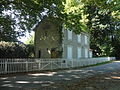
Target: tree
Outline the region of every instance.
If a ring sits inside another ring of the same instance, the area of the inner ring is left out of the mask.
[[[81,3],[76,0],[28,0],[30,1],[24,0],[2,0],[1,2],[0,0],[1,8],[1,16],[5,16],[7,15],[16,22],[15,26],[16,25],[20,32],[19,36],[20,35],[25,33],[23,32],[27,30],[30,31],[32,27],[40,21],[45,15],[50,16],[56,17],[60,19],[61,22],[65,22],[63,23],[66,24],[66,26],[72,27],[77,30],[86,26],[84,25],[86,24],[82,23],[86,21],[81,19],[85,19],[87,17],[84,14],[84,10],[81,9],[84,9],[84,4]],[[5,14],[5,12],[11,12],[9,13]],[[12,25],[11,23],[10,25]],[[4,28],[3,29],[4,31]]]
[[[6,42],[2,41],[1,43],[0,41],[0,58],[28,58],[29,53],[28,50],[27,46],[24,44],[19,44],[12,42]]]
[[[29,53],[29,57],[34,57],[35,52],[34,47],[35,49],[34,40],[34,35],[31,35],[25,43],[27,45]]]
[[[120,40],[118,36],[120,35],[120,30],[119,32],[120,28],[119,17],[118,18],[114,18],[117,17],[111,14],[114,13],[106,9],[102,9],[96,6],[88,6],[88,12],[86,13],[89,13],[89,21],[88,26],[91,32],[91,47],[94,51],[93,52],[94,56],[114,56],[118,57],[117,53],[115,52],[118,52],[119,49],[115,49],[118,44],[119,46],[119,40]],[[115,40],[117,42],[112,42]]]
[[[101,8],[106,8],[113,11],[119,10],[119,0],[84,0],[49,0],[1,0],[0,3],[0,16],[3,16],[1,17],[8,15],[13,21],[14,19],[15,24],[14,24],[17,28],[18,30],[18,36],[23,35],[26,30],[30,31],[33,27],[35,25],[46,15],[49,16],[53,16],[59,18],[63,23],[64,21],[65,26],[68,27],[72,28],[73,31],[77,33],[81,33],[79,32],[87,30],[87,28],[86,24],[88,20],[87,17],[88,15],[85,13],[83,12],[87,9],[83,6],[90,5],[96,5],[100,7]],[[9,26],[13,26],[13,24],[10,23],[9,22]],[[115,8],[113,9],[111,9],[111,6]],[[5,12],[9,12],[10,13],[5,13]],[[13,30],[14,32],[14,28],[12,28]],[[4,27],[3,30],[5,30]],[[1,23],[1,18],[0,21]]]
[[[119,0],[72,0],[1,0],[0,3],[0,29],[1,35],[0,40],[4,40],[6,41],[10,39],[11,42],[11,40],[16,41],[16,37],[21,36],[23,36],[26,31],[26,29],[29,33],[39,21],[43,19],[44,16],[54,17],[59,19],[59,23],[63,24],[64,22],[65,27],[70,28],[76,33],[78,34],[82,31],[91,33],[92,34],[92,44],[95,43],[93,46],[95,45],[98,49],[99,48],[101,55],[109,55],[111,54],[105,51],[114,51],[114,47],[117,45],[114,46],[111,41],[111,37],[115,37],[112,39],[118,40],[119,38],[119,29],[120,9],[120,4]],[[14,30],[18,29],[17,30],[17,31]],[[115,28],[117,27],[118,29]],[[6,26],[7,24],[7,28]]]
[[[25,44],[30,44],[34,46],[34,38],[35,36],[34,35],[30,35],[30,37],[26,40]]]
[[[0,41],[17,41],[17,35],[18,35],[17,31],[14,31],[13,27],[14,29],[14,21],[8,16],[5,17],[0,17],[1,22],[0,23]]]

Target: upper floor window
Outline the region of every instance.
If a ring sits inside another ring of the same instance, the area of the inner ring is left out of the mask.
[[[85,34],[85,44],[89,43],[88,42],[88,38]]]
[[[72,31],[68,30],[68,40],[72,40]]]
[[[80,59],[81,57],[81,47],[78,47],[77,50],[77,58]]]
[[[77,39],[80,44],[81,40],[81,34],[79,34],[78,36],[77,34]]]

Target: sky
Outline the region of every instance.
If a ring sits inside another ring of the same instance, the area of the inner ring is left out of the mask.
[[[24,43],[27,41],[31,34],[32,36],[34,33],[34,31],[30,32],[32,33],[26,32],[26,36],[25,36],[18,38],[18,40]],[[14,10],[10,10],[4,11],[6,10],[2,11],[2,12],[4,15],[8,15],[12,17],[10,18],[16,18],[15,21],[16,19],[17,23],[20,21],[15,17],[14,13],[13,15]],[[16,26],[16,30],[15,28],[16,31],[19,30]]]
[[[17,39],[24,43],[28,40],[31,35],[34,35],[34,31],[33,31],[30,33],[26,32],[26,36],[19,38]]]

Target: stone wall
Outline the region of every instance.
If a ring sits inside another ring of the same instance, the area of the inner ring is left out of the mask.
[[[56,54],[56,50],[57,52],[60,46],[61,46],[61,42],[60,38],[59,27],[53,23],[55,22],[50,19],[45,19],[47,20],[42,21],[36,29],[35,38],[35,54],[37,58],[45,58],[58,57],[58,55],[56,56],[53,55],[54,56],[50,56],[52,55],[51,51],[52,49],[54,52],[54,49]]]

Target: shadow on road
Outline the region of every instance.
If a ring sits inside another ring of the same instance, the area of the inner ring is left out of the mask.
[[[120,86],[120,62],[114,62],[112,63],[99,66],[85,68],[73,70],[67,70],[55,72],[37,73],[32,74],[32,73],[26,75],[22,75],[9,77],[1,77],[0,80],[0,90],[63,90],[61,89],[66,90],[120,90],[120,89],[111,89],[108,87],[114,88],[112,87],[118,88],[118,83]]]

